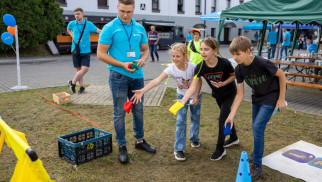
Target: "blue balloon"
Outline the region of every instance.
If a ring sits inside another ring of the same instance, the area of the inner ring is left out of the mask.
[[[14,41],[14,37],[9,33],[8,32],[4,32],[1,36],[1,40],[7,45],[12,45]]]
[[[3,16],[3,20],[6,25],[9,26],[14,27],[16,25],[16,21],[14,17],[11,15],[9,14],[7,14]]]

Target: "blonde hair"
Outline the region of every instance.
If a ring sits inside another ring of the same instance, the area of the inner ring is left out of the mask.
[[[251,50],[251,40],[244,36],[239,36],[235,38],[234,38],[230,45],[229,49],[230,53],[235,53],[239,51],[241,51],[246,52],[248,49]]]
[[[175,43],[173,44],[172,44],[170,48],[171,48],[170,51],[171,55],[173,52],[173,51],[177,51],[181,53],[183,53],[181,54],[185,57],[185,61],[187,57],[187,50],[186,46],[182,43]]]
[[[219,51],[219,48],[216,40],[212,37],[208,37],[204,39],[200,42],[206,44],[208,46],[214,50],[218,49],[217,50],[217,53],[222,57]]]

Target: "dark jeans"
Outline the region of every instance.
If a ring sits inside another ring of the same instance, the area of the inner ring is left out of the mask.
[[[282,46],[281,50],[280,51],[280,60],[282,60],[283,56],[282,55],[284,49],[285,52],[285,60],[287,60],[287,52],[288,46]]]
[[[219,127],[217,145],[217,149],[223,149],[223,147],[225,140],[224,130],[223,127],[227,118],[230,113],[232,104],[234,100],[235,96],[235,93],[233,96],[222,98],[224,97],[218,98],[216,98],[217,104],[218,105],[220,109],[219,122]],[[233,125],[232,132],[233,133],[229,136],[233,139],[237,139],[236,131],[235,129],[235,125]]]
[[[118,146],[122,146],[126,145],[125,132],[126,134],[125,125],[125,116],[124,103],[131,98],[134,94],[131,90],[138,90],[144,87],[144,78],[138,79],[131,78],[111,70],[110,69],[109,83],[112,94],[113,100],[113,110],[114,108],[113,114],[115,134],[116,141]],[[143,124],[143,96],[141,102],[137,104],[133,104],[132,113],[133,123],[134,137],[138,140],[143,139],[144,135]]]
[[[254,141],[254,151],[253,164],[259,166],[259,168],[262,164],[262,159],[264,151],[264,142],[265,140],[264,135],[267,123],[270,119],[275,108],[275,106],[267,105],[257,105],[253,104],[252,107],[252,126]]]
[[[157,45],[151,44],[149,44],[150,53],[152,60],[153,61],[154,61],[154,57],[153,52],[154,52],[158,60],[159,60],[159,56],[157,52]]]
[[[268,50],[268,59],[271,59],[275,57],[276,45],[277,44],[271,44],[269,49]],[[271,58],[271,54],[272,52],[272,56]]]

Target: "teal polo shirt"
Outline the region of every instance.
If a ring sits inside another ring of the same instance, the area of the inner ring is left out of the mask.
[[[91,53],[90,40],[90,36],[91,32],[96,33],[96,32],[98,28],[92,23],[93,22],[87,21],[85,29],[80,42],[80,53]],[[72,30],[73,32],[73,40],[72,45],[71,52],[73,52],[75,47],[75,42],[78,43],[79,38],[83,29],[85,22],[85,20],[83,20],[80,24],[75,20],[68,23],[68,30]]]
[[[118,17],[113,20],[104,26],[100,34],[98,43],[106,45],[110,45],[108,52],[108,54],[117,60],[124,63],[129,62],[140,59],[140,53],[141,51],[140,44],[148,44],[146,32],[143,26],[136,22],[132,17],[131,23],[128,25],[124,23]],[[123,68],[118,66],[108,65],[109,69],[134,79],[138,79],[143,78],[143,71],[141,67],[133,73],[127,71]],[[131,52],[135,52],[135,57],[128,57],[127,54],[130,49],[131,44]],[[130,42],[128,41],[130,37]]]
[[[288,32],[285,32],[283,39],[286,37],[287,37],[287,40],[283,40],[282,46],[289,46],[291,41],[291,36],[290,32],[286,31]]]
[[[276,31],[273,31],[269,32],[267,37],[270,44],[273,45],[277,43],[277,32]]]

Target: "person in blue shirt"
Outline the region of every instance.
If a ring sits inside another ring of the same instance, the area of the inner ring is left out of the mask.
[[[98,33],[98,34],[102,31],[96,27],[92,22],[88,21],[84,20],[84,13],[82,8],[76,8],[74,11],[75,18],[76,20],[69,22],[67,29],[67,31],[72,38],[73,41],[71,50],[72,54],[74,67],[76,68],[76,74],[73,79],[73,80],[68,81],[71,92],[76,93],[75,86],[76,88],[76,84],[78,81],[80,85],[80,89],[77,93],[82,94],[85,90],[83,79],[84,75],[87,73],[90,66],[90,55],[91,51],[90,44],[90,36],[91,32],[94,33]],[[76,55],[74,52],[76,43],[77,45],[79,41],[80,54],[81,55]],[[84,27],[85,23],[85,21],[86,21],[86,25],[84,31],[84,32],[80,40],[80,42],[79,39]]]
[[[186,47],[189,43],[189,42],[193,40],[193,38],[192,31],[188,31],[190,32],[186,35],[186,39],[185,43]]]
[[[268,55],[268,59],[274,58],[275,56],[276,47],[277,39],[277,32],[276,32],[274,27],[273,26],[271,30],[268,34],[267,37]],[[272,52],[272,56],[271,58],[271,54]]]
[[[112,94],[114,113],[113,111],[115,135],[119,149],[118,158],[121,164],[128,163],[128,155],[126,145],[127,142],[125,138],[125,111],[123,107],[126,101],[134,95],[133,90],[141,90],[144,86],[143,72],[142,67],[144,67],[149,56],[149,50],[146,32],[143,26],[138,23],[132,18],[135,4],[134,0],[118,0],[118,17],[113,20],[104,26],[100,35],[98,43],[97,56],[99,60],[108,64],[108,68],[110,69],[109,80],[110,89]],[[138,103],[134,103],[132,109],[134,136],[136,140],[134,148],[144,150],[150,153],[155,153],[156,149],[150,145],[144,140],[143,117],[143,102]],[[139,68],[137,69],[131,69],[131,65],[135,62],[136,61]]]
[[[291,36],[290,32],[288,31],[286,30],[288,29],[283,29],[284,36],[283,37],[282,47],[280,51],[280,59],[281,61],[283,57],[282,54],[284,50],[285,52],[285,60],[287,60],[287,55],[288,47],[290,46]]]

